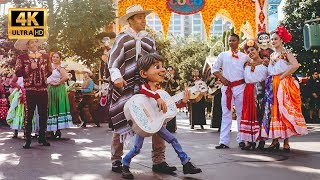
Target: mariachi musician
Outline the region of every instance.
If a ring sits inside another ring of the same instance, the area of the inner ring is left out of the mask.
[[[163,85],[166,91],[172,96],[174,96],[180,89],[179,78],[175,73],[175,71],[172,66],[168,66],[167,71]],[[176,132],[177,128],[176,121],[176,117],[175,117],[167,123],[166,127],[168,131],[172,133]]]
[[[189,115],[191,125],[191,129],[194,129],[194,125],[200,125],[201,129],[204,129],[203,125],[206,125],[205,109],[206,107],[205,97],[206,93],[200,93],[200,95],[196,98],[195,99],[190,101],[191,102],[189,107],[190,117]],[[190,86],[194,86],[196,81],[198,81],[202,80],[200,76],[199,70],[195,69],[194,69],[192,73],[192,79],[189,80],[188,85]]]

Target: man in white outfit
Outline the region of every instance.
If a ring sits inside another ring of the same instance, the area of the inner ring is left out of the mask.
[[[220,53],[216,61],[213,65],[211,71],[214,75],[220,79],[224,86],[221,88],[222,94],[221,102],[222,110],[222,122],[220,130],[220,139],[219,146],[216,146],[216,149],[220,149],[229,148],[229,144],[230,140],[229,135],[232,123],[232,108],[235,104],[237,118],[238,128],[237,142],[238,142],[240,147],[244,145],[244,143],[240,142],[239,135],[240,119],[241,121],[243,102],[243,94],[245,86],[244,75],[244,64],[250,59],[247,55],[243,53],[238,51],[239,41],[239,36],[235,34],[230,34],[228,42],[231,50]],[[222,67],[222,73],[219,71]]]

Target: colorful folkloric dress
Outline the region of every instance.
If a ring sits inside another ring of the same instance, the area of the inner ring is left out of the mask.
[[[25,90],[23,84],[23,78],[19,77],[17,81],[17,84],[22,88],[19,90],[15,87],[9,97],[10,105],[9,111],[6,119],[8,124],[9,124],[11,129],[18,130],[20,130],[24,128],[25,122],[25,111],[26,97]],[[32,131],[36,133],[38,132],[39,128],[39,117],[37,107],[36,108],[34,116],[32,120]]]
[[[16,87],[13,92],[9,95],[10,106],[7,117],[7,123],[10,125],[11,129],[20,130],[23,128],[24,124],[24,118],[25,112],[24,114],[25,108],[24,104],[25,102],[25,93],[23,93],[24,89],[18,90]]]
[[[304,135],[308,133],[304,117],[303,117],[301,109],[301,101],[299,85],[294,80],[293,76],[288,76],[281,80],[280,79],[281,74],[288,70],[291,67],[287,59],[287,54],[288,53],[284,52],[276,58],[274,52],[271,56],[271,59],[269,64],[268,69],[269,76],[266,81],[266,89],[265,98],[266,102],[265,107],[265,111],[262,125],[261,136],[264,137],[274,139],[278,138],[283,139],[288,138],[294,135]]]
[[[48,88],[49,101],[48,112],[49,115],[47,125],[47,131],[56,131],[62,129],[68,128],[73,126],[72,119],[70,112],[70,106],[66,89],[65,84],[61,84],[57,86],[53,86],[49,85]],[[48,85],[51,82],[57,82],[61,79],[61,75],[58,69],[57,68],[52,71],[52,74],[48,77],[47,81]]]
[[[5,122],[9,108],[9,102],[7,98],[1,98],[0,101],[0,121]]]
[[[267,77],[268,73],[267,67],[262,64],[256,65],[250,65],[250,63],[245,66],[244,77],[246,84],[244,91],[243,103],[242,118],[240,122],[240,141],[256,142],[260,134],[260,125],[263,117],[264,109],[264,100],[263,102],[264,94],[264,82]]]

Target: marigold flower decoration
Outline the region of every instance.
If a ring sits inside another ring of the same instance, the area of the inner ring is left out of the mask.
[[[254,46],[255,44],[256,43],[252,40],[248,40],[246,44],[248,45],[246,46]]]
[[[284,26],[278,26],[274,32],[278,34],[279,36],[283,41],[284,42],[286,43],[291,41],[292,37],[292,36]]]
[[[246,44],[244,46],[244,50],[246,53],[249,47],[253,47],[257,49],[258,49],[258,45],[257,44],[254,40],[250,39],[251,40],[247,40]]]
[[[229,18],[231,20],[236,32],[236,33],[240,33],[241,26],[247,21],[253,29],[253,34],[255,34],[255,26],[256,22],[255,17],[255,3],[249,0],[236,0],[238,1],[230,0],[206,0],[204,8],[200,11],[207,35],[208,38],[210,35],[210,29],[213,21],[215,17],[219,14]],[[118,16],[120,17],[125,14],[126,8],[131,5],[135,4],[139,4],[145,9],[150,9],[154,10],[154,13],[158,14],[160,20],[163,28],[164,37],[166,37],[170,24],[170,20],[172,15],[171,11],[167,7],[167,0],[148,0],[150,1],[142,0],[118,0]]]

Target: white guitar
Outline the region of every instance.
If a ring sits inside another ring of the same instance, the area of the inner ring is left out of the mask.
[[[129,124],[132,128],[132,130],[142,137],[146,137],[151,136],[159,131],[163,125],[165,123],[169,121],[178,114],[177,107],[174,103],[184,98],[184,92],[181,92],[171,97],[166,91],[162,90],[157,90],[157,92],[160,96],[166,103],[167,107],[167,112],[165,113],[159,110],[156,100],[154,98],[148,97],[142,94],[137,94],[131,97],[125,104],[124,109],[124,113],[127,120]],[[199,92],[207,92],[207,87],[206,82],[200,81],[194,86],[189,89],[190,93]]]
[[[215,84],[211,89],[209,86],[208,91],[208,93],[211,95],[215,94],[217,90],[222,89],[220,88],[224,85],[221,83],[219,84]]]

